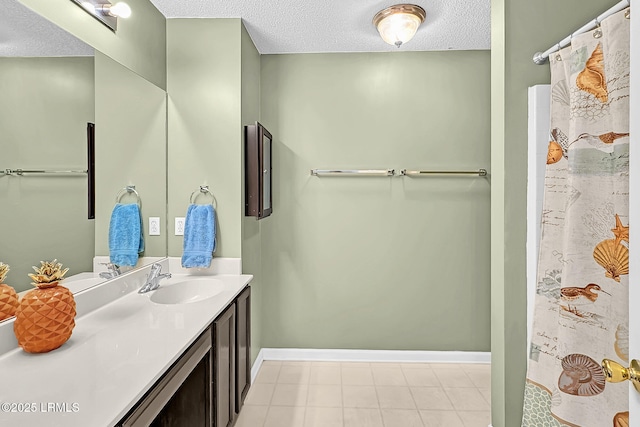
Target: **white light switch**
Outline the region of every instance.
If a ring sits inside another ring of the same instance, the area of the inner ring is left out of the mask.
[[[174,232],[176,236],[180,236],[184,235],[184,228],[185,218],[183,217],[175,217],[175,232]]]
[[[161,235],[160,230],[161,232],[160,225],[160,218],[158,217],[149,217],[149,235]]]

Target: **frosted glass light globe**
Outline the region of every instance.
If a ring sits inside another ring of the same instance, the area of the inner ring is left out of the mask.
[[[398,47],[407,42],[413,37],[424,20],[426,16],[426,12],[420,6],[409,4],[398,4],[385,9],[377,13],[373,20],[374,24],[378,30],[382,39],[387,43]]]
[[[378,30],[383,40],[389,44],[399,46],[409,41],[416,33],[421,21],[417,16],[405,13],[398,13],[385,18],[378,24]]]

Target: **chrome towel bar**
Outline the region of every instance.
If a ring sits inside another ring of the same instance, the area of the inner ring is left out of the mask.
[[[7,175],[17,175],[21,176],[24,174],[87,174],[89,170],[41,170],[23,169],[17,168],[19,169],[6,169],[0,172],[1,173]]]
[[[331,170],[313,169],[310,172],[311,176],[386,176],[415,176],[438,175],[468,175],[487,176],[487,169],[480,169],[472,171],[458,171],[436,170],[413,170],[403,169],[399,171],[392,169],[363,169],[345,170],[335,169]]]
[[[352,170],[333,170],[311,169],[311,176],[394,176],[396,170],[392,169],[374,169]]]
[[[470,175],[487,176],[487,169],[481,169],[473,171],[438,171],[416,170],[410,170],[404,169],[400,171],[400,176],[414,176],[437,175]]]

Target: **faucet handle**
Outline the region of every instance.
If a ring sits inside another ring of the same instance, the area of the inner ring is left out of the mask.
[[[119,272],[119,266],[110,262],[107,262],[99,264],[104,265],[108,268],[107,269],[112,271]]]
[[[168,272],[161,275],[162,264],[158,263],[153,263],[148,274],[144,284],[138,292],[139,293],[145,293],[157,289],[160,285],[160,280],[163,278],[170,278],[172,274]]]
[[[99,273],[99,277],[107,279],[111,279],[120,275],[121,273],[119,266],[109,262],[110,263],[101,263],[99,264],[104,265],[107,267],[107,271],[104,271]]]
[[[148,277],[151,278],[155,277],[160,273],[162,269],[162,265],[159,263],[153,263],[151,266],[150,271]]]
[[[147,282],[150,283],[155,282],[160,275],[161,277],[162,264],[158,263],[153,263],[150,268],[150,270],[147,276]]]

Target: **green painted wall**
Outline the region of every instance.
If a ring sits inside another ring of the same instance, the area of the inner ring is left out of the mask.
[[[133,11],[129,19],[119,19],[117,32],[113,32],[74,3],[68,0],[18,0],[23,4],[88,44],[144,77],[161,88],[166,88],[166,18],[147,0],[131,0],[127,2]]]
[[[417,178],[400,177],[350,178],[310,177],[310,168],[476,169],[490,166],[490,56],[488,51],[452,52],[274,55],[262,57],[261,92],[261,122],[273,133],[274,215],[261,221],[263,282],[262,345],[268,347],[389,349],[489,351],[490,344],[490,294],[489,257],[490,185],[486,178],[462,177]]]
[[[174,217],[185,217],[190,195],[201,185],[208,185],[216,199],[218,245],[214,257],[242,257],[242,185],[241,176],[242,168],[241,75],[241,33],[242,25],[240,19],[171,19],[167,21],[168,87],[168,220],[172,225]],[[169,256],[181,256],[183,247],[182,236],[169,235]]]
[[[261,272],[261,237],[260,224],[254,218],[244,218],[244,150],[244,125],[253,123],[259,119],[260,105],[260,56],[240,19],[171,19],[167,21],[168,93],[168,217],[171,228],[175,217],[184,217],[191,193],[201,185],[207,185],[216,197],[217,231],[218,244],[214,257],[242,258],[243,272],[254,275],[252,286],[252,361],[261,348],[262,287]],[[182,256],[183,237],[169,235],[169,256]],[[197,203],[209,202],[205,195],[199,197]]]
[[[605,10],[608,6],[597,0],[570,0],[561,2],[550,0],[532,2],[523,0],[492,0],[492,94],[491,98],[492,142],[492,259],[492,422],[494,427],[508,427],[520,425],[521,421],[526,359],[526,280],[525,273],[527,148],[527,88],[532,85],[550,82],[548,66],[537,66],[532,61],[533,53],[546,49]]]
[[[167,230],[162,230],[160,236],[149,236],[148,220],[149,216],[160,217],[162,225],[166,220],[166,183],[167,175],[166,92],[107,56],[95,51],[95,78],[98,83],[95,88],[96,146],[96,186],[95,255],[109,255],[108,238],[109,222],[117,194],[127,185],[135,185],[141,199],[145,244],[144,256],[158,257],[167,256]],[[135,202],[135,196],[125,196],[121,198],[122,203]]]
[[[0,168],[45,169],[63,170],[70,169],[86,169],[86,122],[94,122],[94,57],[75,57],[71,58],[0,58],[0,117],[2,161]],[[87,219],[86,176],[56,176],[46,175],[0,176],[0,188],[2,236],[0,240],[0,260],[10,265],[11,270],[7,278],[7,283],[14,286],[18,292],[32,288],[27,273],[32,273],[31,265],[39,265],[39,261],[56,258],[70,269],[68,275],[92,270],[94,222]]]
[[[260,226],[261,222],[252,217],[244,217],[244,192],[243,194],[241,212],[242,221],[241,225],[242,233],[242,265],[243,273],[252,274],[254,278],[251,284],[252,288],[252,298],[251,311],[252,323],[251,338],[252,344],[251,352],[252,364],[261,348],[262,328],[262,312],[263,296],[261,256],[261,231]],[[244,25],[242,25],[241,42],[241,120],[242,126],[252,124],[259,119],[260,109],[260,75],[261,65],[260,56]],[[244,188],[244,163],[242,163],[243,168],[241,173],[242,189]],[[243,151],[241,159],[244,159],[244,144],[242,144]]]

